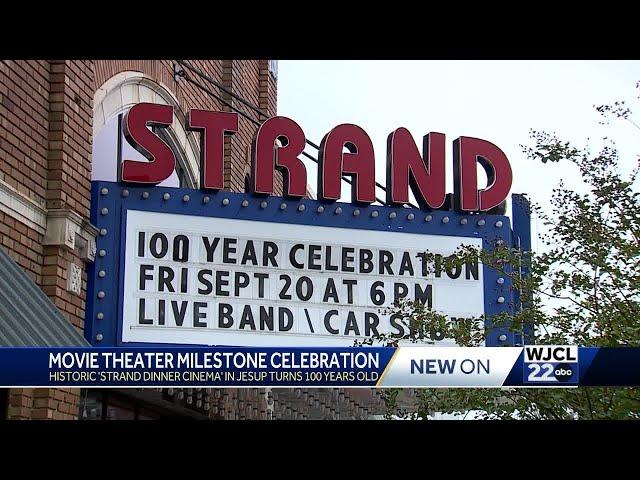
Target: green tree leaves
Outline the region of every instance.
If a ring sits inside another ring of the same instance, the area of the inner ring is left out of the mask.
[[[464,346],[484,345],[485,331],[477,328],[478,321],[489,320],[494,326],[507,325],[514,331],[521,331],[526,324],[535,326],[537,344],[572,344],[582,346],[640,346],[640,193],[638,189],[639,164],[629,176],[620,172],[618,153],[615,144],[605,138],[603,148],[594,155],[587,149],[577,147],[553,134],[531,130],[530,135],[533,145],[522,147],[528,159],[548,165],[559,162],[569,162],[575,165],[586,188],[586,192],[577,192],[562,183],[556,188],[550,205],[544,208],[534,205],[532,209],[547,229],[541,239],[544,246],[540,252],[521,251],[506,245],[497,245],[493,253],[468,247],[462,248],[448,261],[464,263],[475,258],[512,279],[514,289],[520,291],[523,308],[516,313],[485,319],[451,320],[417,303],[401,303],[393,309],[410,320],[411,333],[401,339],[382,336],[370,339],[366,343],[396,344],[400,340],[429,343],[434,330]],[[386,390],[384,394],[388,416],[425,419],[436,413],[467,415],[471,412],[482,419],[619,419],[640,418],[640,390],[636,388],[581,388],[574,389],[425,389],[414,392],[414,410],[398,411],[399,390]],[[596,106],[604,118],[625,121],[640,129],[633,119],[633,111],[623,100],[610,105]],[[523,279],[518,273],[525,263],[531,273]]]

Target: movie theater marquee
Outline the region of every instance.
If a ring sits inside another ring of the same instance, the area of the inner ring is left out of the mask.
[[[406,328],[403,319],[384,312],[395,300],[406,299],[419,301],[450,316],[463,318],[482,315],[484,308],[481,270],[477,264],[436,272],[422,256],[426,248],[449,255],[461,241],[456,237],[370,231],[356,232],[347,229],[276,223],[266,226],[262,221],[193,217],[186,223],[182,215],[130,211],[127,216],[124,292],[123,341],[166,343],[245,345],[343,345],[353,343],[354,338],[370,337],[381,333],[401,335]],[[465,243],[481,246],[480,239],[468,239]]]
[[[100,229],[97,260],[89,274],[89,296],[87,336],[92,343],[105,345],[142,344],[278,346],[342,346],[379,334],[405,335],[408,331],[407,321],[390,308],[397,300],[417,301],[452,318],[487,317],[513,307],[510,282],[491,269],[473,262],[453,268],[444,260],[462,244],[491,249],[497,240],[512,244],[509,218],[486,212],[505,201],[511,182],[511,170],[504,154],[489,142],[463,137],[454,142],[455,210],[437,209],[445,202],[444,134],[425,135],[422,156],[404,128],[389,135],[386,206],[371,205],[375,199],[375,161],[369,137],[355,125],[339,125],[324,137],[320,149],[318,200],[306,199],[306,170],[297,157],[304,146],[304,134],[294,121],[279,116],[266,121],[258,132],[252,151],[252,193],[239,194],[221,190],[223,137],[237,131],[237,115],[226,112],[191,111],[186,125],[200,132],[202,148],[201,190],[153,187],[174,171],[176,161],[168,147],[146,127],[168,125],[174,115],[168,106],[141,104],[132,108],[122,121],[126,139],[149,159],[149,163],[122,159],[121,182],[93,182],[92,222]],[[353,178],[352,203],[338,203],[341,175]],[[273,169],[284,170],[286,197],[273,197]],[[477,188],[477,164],[486,170],[489,185],[484,189]],[[401,207],[411,188],[421,209]],[[503,344],[509,335],[499,330],[486,343]],[[432,340],[445,344],[451,342],[433,331]]]

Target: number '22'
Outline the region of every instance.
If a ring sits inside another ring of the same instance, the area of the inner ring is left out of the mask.
[[[528,365],[530,371],[527,379],[528,381],[551,382],[555,382],[556,378],[553,376],[554,366],[550,363],[539,364],[537,363],[532,363]]]

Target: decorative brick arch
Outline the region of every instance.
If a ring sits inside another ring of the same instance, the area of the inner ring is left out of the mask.
[[[94,78],[94,92],[96,92],[112,78],[124,73],[136,73],[164,87],[174,98],[181,111],[185,112],[189,108],[199,108],[213,110],[228,110],[223,104],[216,99],[207,95],[197,88],[182,81],[177,81],[174,77],[174,61],[168,60],[97,60],[93,62]],[[224,64],[232,61],[212,60],[200,60],[189,62],[204,72],[219,83],[225,83],[223,76]]]
[[[232,111],[219,98],[237,107],[241,104],[221,89],[194,75],[190,76],[204,88],[209,88],[214,94],[210,94],[193,83],[174,78],[174,60],[95,60],[90,62],[95,95],[99,101],[99,92],[110,80],[121,74],[126,75],[136,74],[161,86],[170,94],[181,117],[189,108],[197,108],[215,111]],[[273,116],[277,114],[277,81],[274,74],[270,73],[268,60],[228,60],[189,60],[189,64],[203,72],[210,78],[227,89],[242,96],[246,100]],[[246,152],[257,129],[254,124],[241,117],[237,134],[225,139],[225,190],[244,191],[244,170],[249,161]],[[282,181],[278,171],[275,178],[276,191],[281,193]]]
[[[193,132],[187,131],[184,126],[185,116],[185,111],[175,94],[167,87],[151,78],[144,73],[132,71],[125,71],[116,74],[105,81],[95,92],[93,102],[93,135],[94,139],[105,123],[115,116],[127,110],[136,103],[145,102],[169,105],[174,106],[174,116],[173,125],[166,130],[180,163],[185,171],[187,184],[197,188],[199,181],[199,162],[200,150],[199,143]]]

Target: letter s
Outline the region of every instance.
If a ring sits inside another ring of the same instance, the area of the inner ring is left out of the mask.
[[[147,103],[140,103],[133,106],[125,115],[122,121],[123,134],[128,142],[150,161],[144,162],[129,160],[122,160],[121,181],[131,183],[158,184],[171,176],[175,169],[175,157],[169,146],[159,137],[146,127],[151,126],[166,127],[172,125],[173,115],[173,107],[168,105],[162,105]]]

